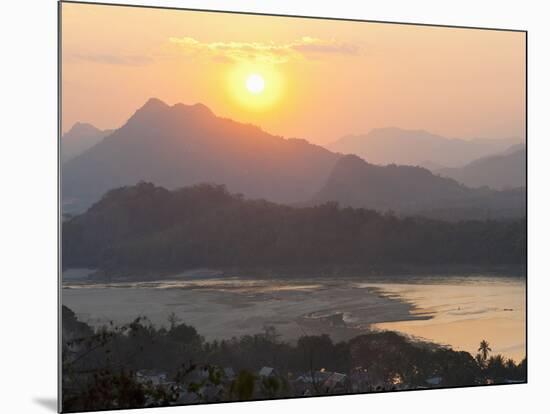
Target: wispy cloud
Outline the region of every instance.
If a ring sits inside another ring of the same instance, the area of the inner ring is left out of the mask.
[[[70,61],[83,61],[102,64],[116,65],[131,66],[143,66],[151,63],[154,61],[151,57],[139,55],[125,55],[103,54],[76,54],[74,53],[67,56]]]
[[[287,62],[293,58],[311,57],[328,54],[356,55],[362,51],[359,46],[334,40],[326,40],[310,37],[303,37],[290,43],[260,42],[203,42],[191,37],[171,37],[169,41],[180,46],[186,52],[193,53],[223,61],[242,62],[248,62],[252,61],[258,63],[278,64]]]

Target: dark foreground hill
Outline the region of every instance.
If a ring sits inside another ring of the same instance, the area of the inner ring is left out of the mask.
[[[420,218],[401,218],[364,209],[341,208],[335,203],[299,208],[280,205],[260,200],[246,200],[241,196],[229,194],[223,186],[202,185],[171,191],[146,182],[133,186],[112,190],[86,212],[63,223],[63,267],[88,267],[101,269],[111,274],[139,274],[162,271],[169,272],[200,267],[292,266],[345,265],[367,266],[392,264],[445,265],[500,265],[525,263],[525,220],[444,222]]]

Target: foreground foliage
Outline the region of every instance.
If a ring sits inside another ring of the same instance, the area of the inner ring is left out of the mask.
[[[345,342],[334,343],[329,336],[302,336],[295,345],[281,341],[274,328],[266,328],[263,333],[225,340],[207,342],[190,326],[178,322],[174,316],[170,318],[168,327],[154,327],[144,318],[139,318],[128,324],[119,326],[109,325],[95,331],[78,320],[70,309],[63,307],[63,411],[72,411],[140,407],[300,396],[457,386],[467,386],[494,383],[522,382],[526,381],[526,359],[518,364],[499,355],[490,355],[490,348],[486,341],[481,342],[480,353],[475,358],[466,352],[459,352],[432,344],[412,341],[394,332],[370,332]]]

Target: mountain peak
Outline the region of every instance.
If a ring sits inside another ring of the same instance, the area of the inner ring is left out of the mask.
[[[188,105],[183,103],[178,103],[171,106],[159,99],[154,97],[148,99],[144,105],[135,112],[141,118],[144,116],[148,117],[160,114],[164,114],[168,115],[170,113],[182,115],[187,114],[191,116],[214,116],[213,112],[205,105],[201,103],[197,103],[192,105]]]
[[[64,135],[76,135],[80,136],[83,135],[87,135],[99,133],[102,131],[100,130],[91,124],[77,121]]]
[[[393,139],[418,140],[422,140],[430,142],[435,141],[447,141],[451,139],[446,137],[441,136],[422,129],[405,129],[391,126],[393,127],[373,128],[366,136],[367,138],[374,139],[380,138],[381,139]]]
[[[69,131],[65,132],[62,136],[61,147],[61,151],[60,155],[62,163],[65,163],[73,158],[77,157],[97,144],[112,132],[111,130],[101,130],[88,123],[76,122]]]
[[[171,107],[163,101],[157,98],[152,97],[147,100],[144,105],[137,109],[135,113],[130,118],[125,125],[140,125],[142,126],[150,122],[154,119],[157,119],[164,116],[169,113]]]
[[[209,116],[214,115],[210,108],[209,108],[205,105],[201,103],[196,103],[192,105],[188,105],[181,103],[176,104],[172,107],[177,110],[184,110],[184,111],[192,113],[196,115],[207,115]]]
[[[146,102],[138,111],[141,110],[148,110],[146,111],[155,110],[160,110],[165,109],[170,107],[163,101],[157,98],[153,97],[150,97]]]
[[[132,184],[144,180],[171,189],[204,182],[225,184],[231,191],[244,194],[252,198],[263,198],[272,201],[295,203],[311,196],[319,189],[339,157],[326,149],[301,141],[297,146],[295,141],[268,134],[257,127],[216,116],[207,106],[198,103],[190,105],[182,104],[168,105],[157,99],[149,99],[127,122],[93,150],[85,154],[64,170],[63,193],[67,198],[72,197],[81,200],[81,206],[87,207],[110,188]]]

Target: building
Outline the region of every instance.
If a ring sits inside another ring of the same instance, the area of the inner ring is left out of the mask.
[[[258,376],[261,378],[266,378],[278,376],[274,368],[263,366],[259,371]]]
[[[236,376],[235,372],[234,372],[233,368],[229,367],[227,367],[223,369],[223,371],[224,375],[227,380],[233,380]]]
[[[142,384],[150,384],[154,386],[165,385],[169,385],[173,382],[168,381],[168,374],[164,372],[152,370],[138,370],[135,375],[137,381]]]
[[[351,391],[357,393],[367,392],[371,390],[371,385],[370,380],[367,369],[362,367],[355,367],[350,374],[350,379]]]
[[[338,373],[334,372],[329,376],[323,384],[323,388],[326,393],[336,393],[347,392],[349,388],[349,379],[347,375],[342,373]]]
[[[443,379],[439,376],[435,376],[437,377],[433,377],[426,380],[425,382],[430,386],[436,387],[441,385]]]

